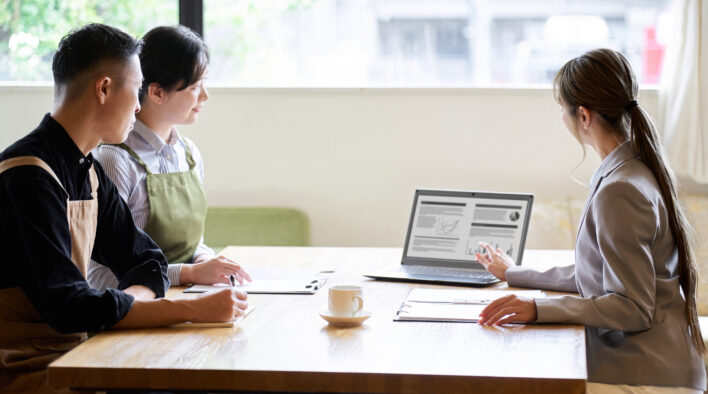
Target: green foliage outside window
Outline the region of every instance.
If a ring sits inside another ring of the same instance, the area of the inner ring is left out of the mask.
[[[0,80],[29,81],[52,81],[51,60],[59,40],[71,30],[92,22],[99,22],[120,28],[132,35],[139,37],[151,28],[160,25],[173,25],[178,23],[178,0],[29,0],[0,0]]]
[[[204,37],[210,49],[211,57],[209,80],[224,83],[246,83],[268,79],[264,75],[273,75],[273,69],[258,66],[283,63],[295,58],[297,54],[292,52],[289,46],[300,37],[277,33],[282,30],[289,31],[300,13],[307,11],[322,0],[204,0]],[[255,72],[246,70],[248,62],[256,65]]]

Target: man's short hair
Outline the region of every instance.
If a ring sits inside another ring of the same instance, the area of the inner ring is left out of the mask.
[[[102,24],[92,23],[72,31],[61,39],[56,52],[53,57],[52,69],[55,85],[62,85],[70,83],[78,76],[93,69],[106,61],[126,62],[133,56],[139,53],[142,45],[141,41],[116,28]]]
[[[206,44],[199,35],[186,27],[178,25],[179,26],[162,26],[151,29],[143,38],[144,43],[140,55],[141,68],[144,77],[140,97],[141,103],[151,83],[157,83],[166,91],[182,90],[202,79],[209,61],[209,51]]]

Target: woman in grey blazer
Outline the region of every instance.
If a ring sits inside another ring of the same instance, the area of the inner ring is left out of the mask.
[[[571,60],[560,69],[554,80],[554,94],[562,109],[562,121],[583,146],[590,145],[603,160],[591,180],[589,196],[580,222],[575,250],[575,265],[542,272],[515,266],[509,256],[484,244],[487,253],[476,257],[488,270],[512,286],[532,287],[573,292],[579,295],[534,299],[511,296],[494,301],[482,312],[480,322],[487,325],[520,322],[576,323],[586,325],[588,392],[701,392],[706,389],[706,375],[702,355],[705,350],[697,320],[696,293],[697,272],[689,238],[691,230],[677,201],[675,183],[671,170],[663,157],[660,141],[651,119],[637,103],[638,84],[626,58],[617,51],[598,49]]]

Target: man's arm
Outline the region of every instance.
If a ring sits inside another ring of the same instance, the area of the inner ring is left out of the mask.
[[[247,307],[247,296],[245,292],[238,291],[232,288],[227,288],[218,291],[201,294],[195,298],[164,299],[135,299],[132,306],[124,318],[117,323],[113,328],[135,328],[163,326],[187,321],[192,322],[224,322],[231,321],[243,315]]]

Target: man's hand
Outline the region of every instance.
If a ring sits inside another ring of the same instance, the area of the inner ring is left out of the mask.
[[[190,316],[187,320],[193,322],[223,322],[232,321],[239,317],[244,315],[248,306],[246,293],[232,288],[227,288],[216,291],[204,293],[191,300],[189,304]]]

